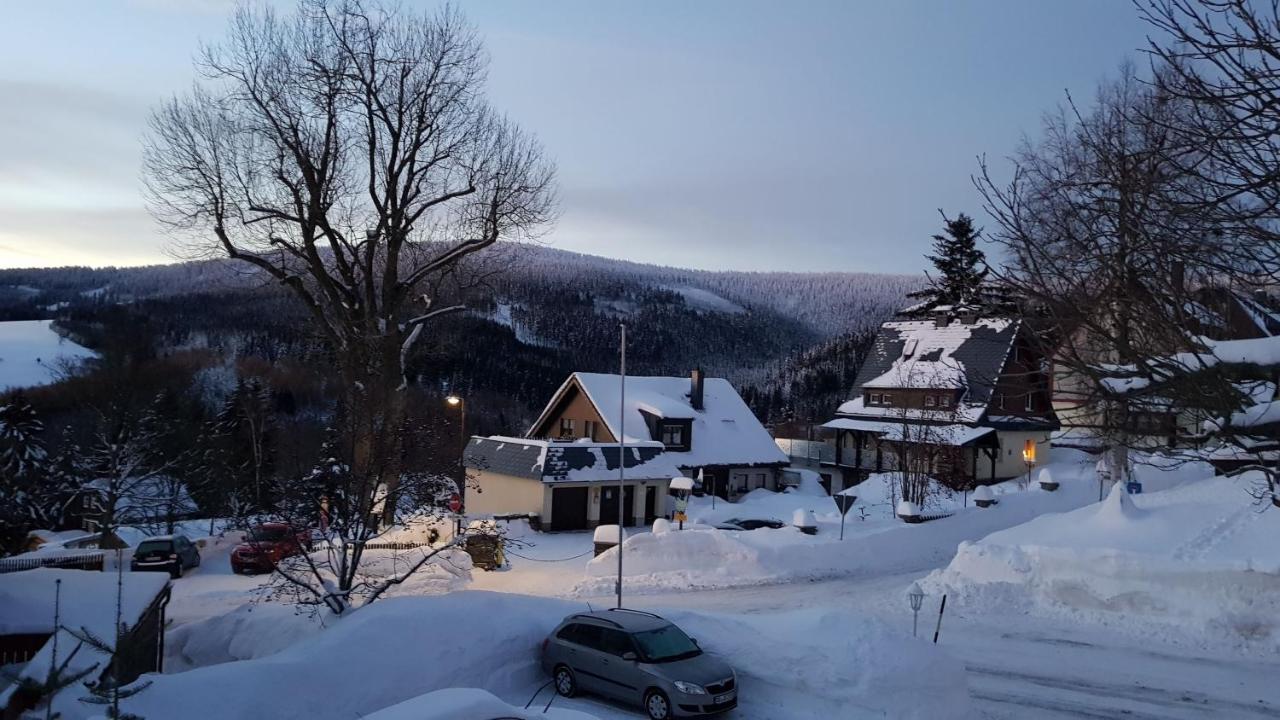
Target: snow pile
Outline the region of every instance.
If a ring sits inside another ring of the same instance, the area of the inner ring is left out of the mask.
[[[745,717],[797,718],[843,718],[878,717],[904,720],[970,717],[972,709],[963,666],[931,644],[896,633],[879,622],[842,609],[803,609],[778,614],[714,615],[682,611],[661,613],[701,643],[734,666],[741,689],[739,714]]]
[[[980,509],[956,496],[945,503],[952,516],[922,524],[903,523],[895,515],[887,486],[874,477],[855,488],[855,493],[865,489],[845,522],[845,541],[840,541],[840,515],[833,498],[755,490],[736,503],[718,501],[713,511],[709,498],[693,498],[689,514],[698,521],[666,534],[640,533],[627,538],[623,546],[624,583],[629,593],[650,593],[676,590],[722,588],[844,576],[885,571],[902,572],[931,569],[951,559],[959,542],[976,540],[1044,514],[1073,510],[1097,500],[1097,483],[1074,464],[1054,465],[1063,487],[1055,493],[1034,487],[1020,492],[1013,481],[994,488],[1001,502],[998,509]],[[577,598],[610,595],[617,570],[616,550],[611,549],[588,562],[585,573],[569,593]],[[715,530],[709,525],[732,518],[772,518],[789,522],[797,514],[816,522],[817,534],[808,536],[795,527],[734,531]]]
[[[475,720],[479,718],[501,718],[511,720],[597,720],[597,716],[553,706],[544,713],[542,707],[535,706],[528,710],[504,702],[489,692],[473,688],[451,688],[433,692],[408,700],[365,717],[365,720]]]
[[[260,622],[241,626],[231,645],[254,659],[213,665],[181,673],[147,676],[155,684],[126,702],[126,709],[148,718],[172,717],[173,708],[183,708],[183,717],[190,720],[269,717],[278,720],[322,720],[360,717],[429,692],[453,687],[478,687],[508,699],[527,699],[529,689],[544,681],[538,664],[540,643],[563,617],[582,606],[555,600],[476,592],[465,592],[436,597],[390,598],[362,608],[276,653],[268,654],[281,638],[257,634]]]
[[[228,613],[200,621],[177,626],[165,634],[166,658],[165,672],[171,673],[240,660],[248,660],[274,654],[321,630],[323,626],[319,617],[298,611],[288,605],[262,603],[244,605]]]
[[[440,597],[388,599],[356,611],[274,653],[268,653],[281,639],[260,637],[261,621],[205,625],[205,631],[231,633],[238,653],[254,659],[223,663],[179,673],[147,676],[155,684],[125,702],[125,709],[145,717],[170,718],[177,707],[188,720],[268,717],[277,720],[345,720],[362,716],[384,720],[472,720],[501,717],[524,718],[523,703],[547,680],[540,666],[540,643],[565,616],[585,609],[582,603],[499,593],[463,592]],[[956,717],[967,712],[969,701],[963,668],[935,646],[894,633],[878,623],[841,610],[807,611],[767,615],[712,615],[683,611],[663,614],[698,639],[703,648],[728,660],[739,674],[743,717],[837,717],[864,716],[906,718]],[[557,701],[548,714],[530,713],[526,716],[583,720],[592,716],[571,712],[573,707],[603,707],[591,700]],[[80,720],[95,710],[68,706],[66,720]]]
[[[1280,530],[1280,513],[1260,512],[1244,489],[1249,479],[1207,478],[1160,492],[1131,496],[1117,486],[1103,503],[1062,514],[1048,515],[962,546],[948,567],[929,576],[926,583],[931,593],[946,592],[961,603],[991,611],[1047,613],[1114,627],[1139,634],[1168,636],[1170,640],[1276,652],[1280,646],[1280,548],[1273,542]]]

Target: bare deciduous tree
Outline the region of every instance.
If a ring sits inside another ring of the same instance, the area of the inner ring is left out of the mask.
[[[361,0],[303,0],[292,15],[284,18],[268,8],[237,10],[224,42],[202,48],[198,65],[204,81],[154,110],[144,152],[146,181],[154,214],[208,254],[226,256],[289,288],[308,310],[334,355],[345,434],[351,439],[358,496],[368,509],[380,484],[394,494],[399,477],[406,399],[405,360],[432,320],[463,306],[439,300],[468,257],[502,239],[528,239],[551,219],[554,209],[553,169],[535,140],[489,106],[483,94],[487,58],[475,33],[452,7],[427,16]]]
[[[1007,184],[996,183],[985,163],[976,182],[998,227],[988,236],[1007,251],[1008,263],[999,277],[1037,313],[1041,348],[1055,359],[1056,393],[1078,407],[1076,420],[1091,426],[1113,453],[1112,467],[1128,468],[1127,450],[1142,443],[1140,421],[1171,406],[1214,416],[1238,407],[1243,397],[1226,376],[1219,382],[1164,383],[1157,393],[1122,393],[1112,379],[1151,377],[1161,358],[1189,349],[1202,349],[1203,307],[1196,290],[1254,273],[1260,266],[1255,239],[1204,214],[1199,203],[1208,189],[1205,175],[1184,169],[1195,164],[1207,174],[1214,161],[1177,128],[1197,112],[1192,103],[1139,78],[1133,68],[1125,65],[1118,79],[1101,87],[1093,109],[1084,113],[1073,103],[1046,118],[1043,139],[1037,144],[1025,143],[1014,159],[1013,179]]]

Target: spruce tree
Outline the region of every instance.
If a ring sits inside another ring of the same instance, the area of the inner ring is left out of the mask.
[[[976,245],[982,231],[975,228],[972,219],[966,214],[962,213],[952,220],[943,213],[944,233],[933,235],[933,254],[927,256],[936,269],[937,275],[930,275],[931,286],[909,296],[923,300],[914,310],[924,312],[940,306],[966,306],[983,307],[987,300],[985,281],[990,269],[986,264],[985,255]]]
[[[47,453],[39,436],[44,428],[34,409],[23,395],[17,394],[0,407],[0,554],[18,552],[29,531],[40,526],[43,514],[45,488],[42,481],[47,463]]]

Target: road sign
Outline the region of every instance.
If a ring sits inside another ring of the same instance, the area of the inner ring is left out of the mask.
[[[848,495],[841,493],[834,495],[833,497],[841,514],[840,540],[843,541],[845,518],[846,514],[853,506],[857,498],[855,495]]]
[[[856,501],[857,497],[852,495],[837,494],[833,497],[842,515],[846,514],[853,506]]]
[[[453,493],[448,502],[448,507],[450,511],[456,513],[460,511],[462,507],[461,496],[457,493]]]

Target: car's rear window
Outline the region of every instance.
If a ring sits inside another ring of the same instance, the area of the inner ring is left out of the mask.
[[[265,542],[272,542],[279,541],[289,536],[289,532],[286,528],[272,527],[256,527],[250,533],[250,539],[254,541]]]
[[[150,552],[168,552],[172,550],[173,545],[172,541],[166,540],[151,540],[140,543],[134,553],[139,554]]]

